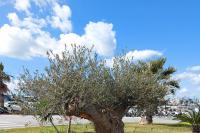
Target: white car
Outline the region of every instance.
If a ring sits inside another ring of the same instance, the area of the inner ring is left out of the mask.
[[[16,103],[18,102],[12,101],[8,101],[4,103],[4,106],[9,110],[7,111],[14,112],[19,112],[23,109]]]

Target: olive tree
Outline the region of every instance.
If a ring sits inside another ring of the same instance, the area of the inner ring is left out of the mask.
[[[87,119],[93,122],[97,133],[124,133],[122,118],[129,108],[136,105],[140,105],[141,100],[145,93],[150,91],[155,88],[164,88],[164,85],[159,83],[157,80],[157,75],[147,73],[143,66],[147,63],[135,63],[122,56],[116,57],[112,68],[106,66],[106,62],[96,55],[92,50],[85,47],[80,47],[74,46],[72,51],[66,49],[61,55],[55,54],[52,52],[48,52],[49,60],[49,65],[42,74],[37,71],[33,74],[26,70],[24,74],[21,75],[19,86],[19,93],[22,95],[28,95],[35,98],[36,102],[32,105],[36,113],[37,114],[46,119],[56,113],[61,115],[74,116]],[[151,85],[151,87],[147,87],[147,85]]]

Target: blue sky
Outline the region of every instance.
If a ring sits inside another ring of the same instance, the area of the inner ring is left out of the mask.
[[[48,61],[45,55],[47,49],[54,49],[57,54],[62,51],[64,43],[68,45],[71,43],[90,46],[94,45],[97,53],[112,63],[112,57],[125,49],[129,56],[133,56],[137,59],[145,59],[152,58],[156,56],[162,56],[167,57],[167,65],[175,66],[177,70],[175,77],[181,80],[181,88],[177,95],[182,96],[198,97],[200,93],[200,56],[199,52],[200,48],[200,1],[196,0],[191,1],[187,0],[151,0],[125,0],[121,1],[117,0],[61,0],[6,0],[0,0],[0,61],[5,64],[6,72],[17,77],[22,70],[23,66],[32,70],[38,69],[42,70]],[[12,83],[11,87],[15,86]]]

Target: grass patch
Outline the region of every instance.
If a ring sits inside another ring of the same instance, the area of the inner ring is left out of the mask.
[[[183,124],[169,125],[154,124],[152,125],[143,125],[128,123],[126,123],[125,126],[125,133],[190,133],[191,131],[191,129],[189,125],[187,124],[181,123]],[[51,127],[30,127],[32,128],[16,129],[4,130],[0,130],[0,133],[55,133],[54,129]],[[87,124],[89,125],[72,125],[72,133],[94,133],[93,125],[91,124]],[[59,129],[62,133],[66,133],[67,127],[68,126],[58,126]]]

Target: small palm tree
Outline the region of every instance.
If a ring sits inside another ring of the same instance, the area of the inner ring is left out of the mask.
[[[198,111],[192,110],[187,111],[187,113],[177,115],[177,117],[176,115],[177,119],[181,120],[182,122],[186,122],[191,124],[192,126],[192,132],[195,133],[200,133],[200,105],[198,105]]]
[[[5,82],[9,82],[10,80],[9,74],[8,76],[4,71],[4,67],[2,63],[0,63],[0,107],[4,107],[4,92],[5,94],[8,90],[8,88],[6,84],[5,83]]]
[[[153,92],[154,94],[152,95],[158,95],[157,97],[153,97],[150,95],[149,95],[150,97],[145,99],[146,101],[147,102],[145,107],[144,108],[145,112],[145,116],[146,116],[144,121],[148,124],[152,124],[153,120],[153,116],[155,113],[159,105],[163,105],[164,103],[165,96],[168,95],[175,94],[176,89],[177,89],[180,87],[178,81],[173,79],[172,76],[176,71],[177,70],[173,67],[164,68],[164,66],[166,62],[166,58],[159,58],[161,59],[154,60],[149,62],[145,69],[150,73],[154,75],[156,75],[158,82],[164,86],[165,88],[164,90],[160,89],[156,88],[155,90],[157,89],[157,91]],[[149,87],[148,85],[147,87]]]

